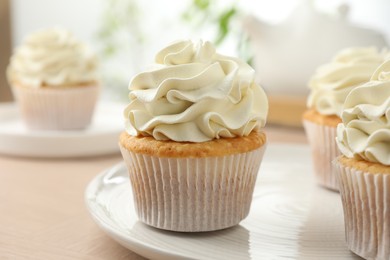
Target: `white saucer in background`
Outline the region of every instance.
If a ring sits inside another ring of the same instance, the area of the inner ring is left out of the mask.
[[[90,126],[83,130],[61,131],[54,131],[32,130],[27,129],[20,118],[16,104],[12,103],[8,103],[0,104],[0,154],[31,157],[60,158],[74,157],[95,156],[115,153],[119,152],[118,142],[119,134],[124,130],[123,111],[125,105],[121,103],[118,104],[114,103],[102,102],[97,104],[92,122]]]

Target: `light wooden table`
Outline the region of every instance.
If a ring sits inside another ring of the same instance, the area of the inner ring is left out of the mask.
[[[140,256],[121,246],[100,230],[89,215],[84,204],[84,192],[87,185],[97,174],[122,160],[120,154],[110,156],[74,159],[41,159],[12,157],[0,155],[0,259],[92,259],[97,260],[110,259],[145,259]],[[288,129],[280,127],[266,127],[269,143],[282,142],[305,143],[306,139],[302,129]]]

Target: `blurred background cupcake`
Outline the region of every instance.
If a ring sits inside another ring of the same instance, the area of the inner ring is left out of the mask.
[[[343,104],[345,99],[352,89],[369,80],[377,67],[384,61],[386,52],[385,51],[379,52],[375,47],[369,48],[348,48],[341,51],[334,57],[330,63],[320,66],[310,80],[309,85],[311,91],[307,103],[308,109],[303,116],[303,122],[309,142],[311,146],[314,169],[318,183],[323,186],[330,189],[338,190],[338,185],[334,169],[331,162],[340,154],[337,148],[335,140],[336,134],[336,127],[341,121],[341,116]]]
[[[36,31],[28,35],[20,46],[15,49],[7,70],[7,77],[19,106],[22,117],[28,128],[32,129],[53,130],[60,130],[83,129],[90,124],[99,91],[99,86],[97,68],[97,58],[86,46],[75,38],[71,32],[61,28],[50,28]]]
[[[340,190],[344,211],[346,238],[347,244],[350,250],[366,259],[390,259],[390,60],[386,60],[376,71],[369,82],[353,90],[346,99],[342,116],[342,123],[337,126],[337,144],[343,155],[336,160],[337,175],[340,185]]]
[[[263,90],[255,81],[255,72],[249,65],[239,59],[219,54],[210,42],[194,42],[187,40],[171,44],[157,53],[154,68],[136,75],[130,82],[130,102],[125,111],[126,131],[120,136],[120,148],[130,176],[136,209],[139,219],[146,224],[162,229],[186,232],[194,232],[218,230],[236,225],[249,214],[255,183],[266,145],[266,136],[262,129],[265,125],[268,109],[268,100]]]

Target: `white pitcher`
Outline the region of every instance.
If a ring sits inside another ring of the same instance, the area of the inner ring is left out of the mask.
[[[248,33],[255,54],[254,61],[254,65],[259,75],[258,80],[269,93],[295,95],[304,95],[308,93],[307,82],[318,66],[328,61],[340,50],[347,47],[372,46],[376,46],[380,48],[387,46],[385,39],[381,34],[375,31],[358,27],[351,24],[346,19],[348,7],[344,5],[343,8],[339,8],[339,19],[335,19],[326,15],[316,11],[310,1],[303,1],[283,23],[276,25],[270,25],[258,20],[252,16],[247,17],[243,23],[244,30]]]

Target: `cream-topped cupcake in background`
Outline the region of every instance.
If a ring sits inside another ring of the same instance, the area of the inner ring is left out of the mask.
[[[352,90],[361,84],[369,81],[376,68],[385,60],[386,52],[380,52],[375,48],[350,48],[343,50],[336,55],[331,62],[319,67],[309,82],[311,92],[308,99],[308,109],[303,116],[303,122],[305,129],[311,148],[315,174],[318,183],[323,186],[330,189],[338,190],[338,185],[334,169],[331,162],[340,154],[335,143],[336,131],[336,127],[341,121],[342,108],[346,97]]]
[[[7,76],[21,111],[22,118],[30,129],[58,130],[77,129],[85,128],[90,123],[99,91],[97,69],[97,58],[86,46],[75,38],[69,31],[58,28],[51,28],[37,31],[32,33],[25,38],[23,42],[14,52],[7,70]]]
[[[367,259],[390,259],[390,60],[386,60],[376,71],[369,82],[353,90],[346,99],[342,116],[342,123],[337,126],[337,144],[343,155],[336,160],[337,175],[340,185],[340,192],[344,209],[346,238],[349,249],[355,253]]]
[[[125,111],[126,131],[120,137],[120,148],[128,169],[133,190],[136,209],[140,220],[148,225],[167,230],[188,232],[209,231],[227,228],[236,225],[248,215],[252,199],[252,195],[257,175],[265,148],[266,136],[261,130],[265,126],[268,109],[267,97],[261,87],[255,83],[255,72],[249,65],[238,59],[218,54],[210,42],[178,41],[161,50],[156,56],[154,69],[136,75],[130,82],[130,103]]]

